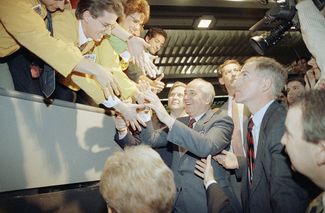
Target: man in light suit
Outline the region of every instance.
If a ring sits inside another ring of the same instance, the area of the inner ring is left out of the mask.
[[[218,67],[218,72],[219,84],[223,85],[228,95],[228,99],[226,103],[220,109],[226,110],[228,114],[232,119],[234,124],[234,128],[232,136],[230,150],[237,156],[245,156],[245,147],[244,140],[246,131],[243,131],[244,126],[247,126],[248,119],[250,115],[247,108],[243,104],[237,103],[236,104],[234,96],[235,90],[235,81],[241,69],[240,63],[236,60],[231,60],[227,60]],[[238,200],[240,200],[241,186],[241,180],[236,177],[234,170],[229,170],[230,174],[230,182],[233,189],[236,195]]]
[[[280,141],[284,131],[284,123],[286,111],[282,105],[278,104],[275,100],[277,96],[281,91],[284,86],[287,74],[283,66],[273,59],[264,57],[254,57],[247,60],[235,84],[235,98],[237,102],[245,104],[252,114],[251,120],[253,125],[248,133],[247,141],[249,142],[250,146],[247,153],[247,160],[241,157],[237,157],[231,152],[224,151],[216,157],[217,161],[226,168],[231,169],[237,169],[236,174],[243,177],[242,191],[241,195],[243,208],[244,212],[304,212],[306,207],[307,195],[303,190],[293,179],[288,158],[283,152],[283,147]],[[213,202],[213,196],[208,198],[209,202]]]
[[[227,111],[228,116],[232,117],[234,124],[234,129],[232,137],[231,146],[231,150],[238,156],[245,156],[244,134],[243,127],[248,121],[249,113],[247,109],[243,104],[237,103],[236,104],[234,96],[235,90],[234,83],[241,69],[240,63],[236,60],[227,60],[218,67],[218,78],[220,84],[224,86],[226,91],[228,95],[228,101],[220,108]]]
[[[145,92],[145,96],[150,102],[149,106],[154,109],[158,117],[167,127],[159,130],[154,130],[151,122],[147,122],[147,127],[143,129],[140,135],[142,141],[153,146],[159,146],[164,145],[169,142],[173,144],[173,153],[172,172],[173,170],[177,191],[176,200],[174,208],[174,212],[207,212],[207,205],[205,189],[201,179],[194,174],[196,160],[209,155],[219,153],[229,146],[233,127],[231,118],[221,111],[214,111],[210,109],[212,103],[215,95],[215,92],[212,84],[202,79],[194,79],[186,86],[184,100],[186,113],[190,116],[176,119],[171,117],[167,112],[156,95],[150,91]],[[239,204],[228,182],[227,172],[219,165],[214,162],[213,166],[216,172],[217,180],[222,189],[229,198],[232,204],[239,208]]]

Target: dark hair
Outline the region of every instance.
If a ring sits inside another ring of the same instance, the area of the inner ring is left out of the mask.
[[[75,13],[76,16],[78,20],[82,20],[82,16],[85,11],[89,11],[91,15],[95,18],[97,18],[103,15],[104,11],[115,13],[118,17],[124,16],[124,6],[125,0],[79,0]]]
[[[303,131],[304,139],[310,142],[317,143],[322,140],[325,140],[325,101],[324,103],[325,97],[325,90],[312,90],[305,93],[301,100],[297,102],[294,106],[301,107],[302,115]]]
[[[301,75],[290,74],[288,75],[287,86],[289,82],[295,81],[300,82],[304,87],[306,84],[306,83],[304,79],[304,77],[305,76]]]
[[[151,39],[157,35],[157,34],[162,35],[165,39],[165,40],[167,39],[167,35],[166,31],[162,30],[164,29],[158,28],[150,28],[147,32],[145,36],[145,39],[147,36],[150,40]]]

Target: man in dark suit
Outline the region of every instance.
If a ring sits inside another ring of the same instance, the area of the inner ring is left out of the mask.
[[[210,154],[216,154],[228,147],[230,143],[233,126],[231,118],[221,111],[214,111],[210,109],[212,103],[215,95],[215,92],[212,84],[202,79],[195,79],[186,86],[184,99],[186,112],[190,116],[177,119],[171,117],[167,112],[156,95],[150,91],[145,91],[145,96],[150,102],[149,106],[154,109],[158,117],[167,127],[159,130],[154,130],[151,122],[147,122],[147,127],[143,129],[140,135],[142,141],[154,147],[164,145],[169,142],[173,144],[173,157],[172,168],[177,189],[176,202],[175,200],[174,212],[207,212],[207,205],[205,189],[200,178],[194,174],[196,160],[206,157]],[[225,170],[219,165],[213,162],[213,166],[216,172],[217,180],[223,192],[228,196],[231,203],[239,209],[239,204],[228,182],[228,176]]]
[[[299,185],[294,181],[287,156],[283,152],[283,147],[280,141],[284,131],[284,123],[286,111],[282,105],[278,104],[275,100],[277,96],[281,91],[284,86],[287,74],[283,66],[271,58],[261,57],[254,57],[247,60],[235,84],[235,98],[237,102],[245,104],[252,114],[249,124],[249,129],[247,133],[247,160],[243,158],[237,157],[231,152],[224,151],[216,157],[217,161],[226,168],[231,169],[237,169],[236,174],[243,179],[241,198],[244,212],[305,212],[307,200],[307,195]],[[208,197],[209,202],[213,202],[213,197]]]
[[[296,170],[307,176],[309,178],[323,190],[325,190],[325,113],[324,109],[325,105],[324,101],[325,97],[325,91],[319,90],[312,91],[306,94],[303,98],[289,108],[286,120],[286,129],[281,141],[285,145],[287,153],[289,154],[292,164]],[[311,202],[307,211],[308,212],[325,212],[325,192],[324,192]]]

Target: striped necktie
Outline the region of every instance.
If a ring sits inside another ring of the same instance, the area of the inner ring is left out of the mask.
[[[248,176],[250,183],[252,183],[253,177],[253,172],[255,164],[255,157],[254,146],[254,142],[253,138],[252,131],[254,124],[252,118],[250,118],[248,124],[247,141],[247,152],[246,157],[247,155],[248,171]]]

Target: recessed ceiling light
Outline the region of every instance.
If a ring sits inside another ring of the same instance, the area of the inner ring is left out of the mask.
[[[197,19],[196,20],[194,24],[194,27],[197,29],[209,29],[213,27],[216,22],[216,20],[214,16],[209,15],[205,15],[203,16],[202,16]]]
[[[171,88],[172,87],[174,83],[167,83],[166,87],[169,88]]]
[[[212,21],[211,19],[201,19],[198,25],[198,28],[208,28]]]

